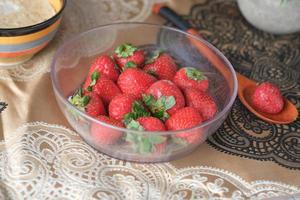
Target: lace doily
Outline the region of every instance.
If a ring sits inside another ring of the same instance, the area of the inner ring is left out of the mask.
[[[150,15],[152,3],[156,0],[80,0],[69,0],[66,8],[60,29],[55,38],[48,47],[35,56],[33,59],[14,68],[6,70],[0,68],[0,80],[6,80],[11,79],[17,81],[27,81],[44,73],[48,72],[54,54],[56,49],[65,39],[75,35],[78,33],[100,25],[120,21],[143,21]]]
[[[235,200],[252,199],[263,199],[276,196],[292,194],[300,191],[300,188],[280,183],[268,181],[261,181],[247,182],[230,172],[214,168],[198,166],[198,167],[178,169],[168,163],[156,164],[140,164],[127,162],[111,158],[98,152],[83,142],[77,134],[65,127],[38,122],[23,125],[7,138],[5,142],[0,142],[0,199],[71,199],[100,199],[104,200],[119,199],[168,199],[172,200],[185,199],[211,199],[220,200],[231,199]]]

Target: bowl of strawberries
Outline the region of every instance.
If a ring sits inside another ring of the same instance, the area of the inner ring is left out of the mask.
[[[194,36],[176,29],[164,26],[142,23],[117,23],[101,26],[83,33],[70,39],[58,49],[51,66],[51,77],[54,91],[58,104],[69,123],[89,145],[103,153],[119,159],[140,162],[157,162],[168,161],[189,154],[215,132],[224,121],[232,106],[237,94],[237,84],[236,75],[230,62],[214,47],[207,42]],[[222,69],[214,64],[191,44],[191,38],[212,51],[223,63]]]

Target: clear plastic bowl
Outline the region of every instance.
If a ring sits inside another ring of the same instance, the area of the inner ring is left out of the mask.
[[[76,130],[87,143],[101,152],[116,158],[132,161],[143,162],[156,162],[169,161],[188,154],[194,150],[219,128],[227,116],[232,106],[237,94],[237,81],[235,72],[229,61],[224,57],[222,53],[206,41],[176,29],[164,26],[142,23],[117,23],[98,27],[80,34],[74,37],[62,45],[56,53],[51,68],[51,75],[53,87],[57,101],[63,113],[72,127]],[[176,131],[156,132],[136,131],[116,127],[97,120],[89,116],[69,103],[68,98],[83,82],[86,76],[91,62],[97,55],[104,54],[111,54],[116,46],[123,43],[131,43],[136,46],[149,50],[160,49],[166,51],[174,57],[181,66],[192,66],[201,69],[208,77],[210,82],[209,93],[215,100],[219,108],[218,112],[214,118],[195,127],[188,129]],[[148,153],[137,152],[125,139],[126,134],[134,134],[141,138],[146,138],[154,134],[166,137],[167,141],[166,145],[163,151]],[[94,140],[90,133],[90,128],[92,123],[96,123],[104,131],[111,133],[118,133],[124,135],[116,144],[110,145],[104,145],[100,144]],[[221,69],[214,66],[190,43],[191,39],[195,40],[213,51],[226,66]],[[178,142],[176,135],[183,133],[192,137],[199,138],[191,143]]]

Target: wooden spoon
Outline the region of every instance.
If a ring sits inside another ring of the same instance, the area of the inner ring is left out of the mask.
[[[241,101],[247,109],[258,117],[266,121],[271,123],[282,124],[287,124],[292,122],[296,120],[298,116],[298,111],[296,107],[289,101],[285,98],[284,99],[284,107],[282,111],[280,113],[276,114],[270,114],[257,111],[251,102],[251,97],[254,91],[257,86],[257,84],[255,81],[251,80],[244,76],[236,72],[238,81],[238,97],[239,97]]]

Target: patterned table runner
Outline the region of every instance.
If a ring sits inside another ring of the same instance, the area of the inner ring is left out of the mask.
[[[194,5],[189,15],[183,17],[198,29],[200,34],[224,53],[237,71],[259,82],[265,81],[269,81],[273,82],[279,86],[284,96],[290,100],[300,109],[300,34],[296,34],[277,36],[260,31],[251,26],[242,16],[235,1],[224,1],[220,0],[208,1],[208,0],[203,3]],[[213,135],[209,138],[208,143],[212,146],[221,151],[226,153],[258,160],[266,160],[273,161],[285,167],[300,170],[300,121],[299,117],[293,124],[285,125],[269,124],[259,119],[247,110],[238,99],[237,99],[228,118],[220,129]],[[162,41],[167,38],[161,38]]]

